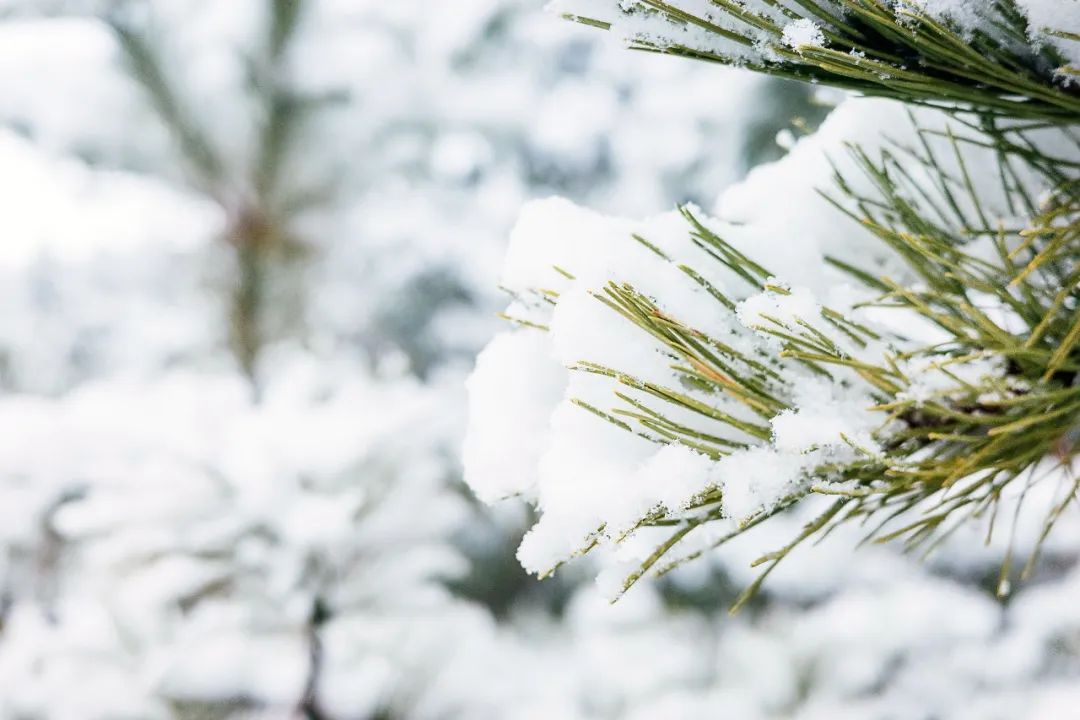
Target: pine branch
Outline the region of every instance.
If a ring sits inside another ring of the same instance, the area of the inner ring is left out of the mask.
[[[772,443],[771,420],[796,408],[796,386],[809,372],[878,399],[872,410],[881,417],[870,449],[847,437],[850,454],[810,468],[800,489],[750,517],[712,544],[718,546],[815,494],[840,497],[790,544],[760,559],[767,569],[739,600],[736,608],[754,594],[770,571],[803,541],[822,537],[846,522],[868,523],[867,542],[902,542],[905,549],[928,555],[964,523],[988,516],[991,533],[1004,490],[1047,460],[1066,468],[1077,451],[1075,429],[1080,413],[1080,211],[1080,183],[1070,165],[1040,151],[1033,133],[1047,128],[988,115],[959,117],[942,129],[915,128],[913,145],[887,140],[875,157],[856,145],[848,148],[859,180],[836,169],[834,191],[823,194],[862,228],[868,240],[891,250],[914,280],[900,281],[845,260],[831,262],[874,296],[863,305],[894,308],[939,327],[946,339],[924,347],[887,328],[871,328],[826,306],[813,317],[789,319],[762,313],[753,330],[780,343],[775,356],[750,354],[679,319],[678,308],[666,308],[628,283],[611,282],[592,294],[622,322],[630,322],[665,354],[684,387],[668,386],[584,359],[570,369],[609,379],[614,385],[611,407],[578,399],[577,405],[616,427],[661,445],[680,444],[718,461],[734,453]],[[628,589],[700,527],[732,519],[720,490],[712,487],[679,513],[660,508],[643,517],[637,527],[669,528],[671,535],[624,583]],[[768,269],[718,235],[688,209],[683,209],[690,241],[718,266],[756,292],[782,298],[790,294]],[[736,303],[703,279],[715,273],[680,265],[646,236],[630,236],[659,262],[673,265],[699,285],[724,313],[737,309]],[[1043,531],[1023,574],[1029,573],[1041,546],[1078,488],[1072,484],[1046,516]],[[969,153],[995,158],[997,185],[971,176]],[[990,206],[1010,208],[1015,218],[994,227]],[[697,550],[659,566],[659,575],[705,551]],[[1001,588],[1010,587],[1011,549],[1003,562]],[[1068,125],[1057,134],[1080,153]],[[921,386],[928,373],[939,378],[930,389]]]
[[[744,67],[767,74],[832,86],[865,94],[948,109],[961,108],[1007,117],[1056,122],[1073,120],[1080,112],[1080,94],[1062,57],[1048,43],[1033,45],[1031,28],[1013,0],[999,0],[986,8],[981,26],[964,29],[951,20],[938,18],[919,4],[878,0],[840,0],[825,4],[801,0],[790,6],[775,0],[746,4],[732,0],[711,0],[709,13],[682,10],[677,2],[634,0],[613,5],[613,11],[630,21],[626,39],[631,48]],[[568,12],[567,19],[607,30],[619,30],[619,20],[600,20]],[[1045,34],[1069,39],[1070,33],[1039,28]],[[687,41],[687,28],[695,31]],[[639,29],[645,20],[649,30]],[[797,27],[807,32],[790,32]]]
[[[1020,577],[1030,574],[1043,543],[1080,488],[1072,469],[1080,410],[1080,167],[1080,94],[1054,45],[1038,42],[1013,0],[982,5],[979,25],[965,27],[915,4],[885,0],[757,0],[710,0],[708,12],[678,0],[613,0],[608,17],[583,17],[570,0],[557,3],[573,21],[620,34],[636,49],[712,61],[944,110],[949,122],[934,129],[922,127],[909,115],[915,134],[904,142],[887,138],[875,154],[850,146],[851,171],[834,166],[834,188],[821,194],[901,266],[900,280],[849,258],[825,257],[871,297],[856,308],[886,308],[938,329],[939,338],[927,345],[908,339],[905,325],[869,326],[826,305],[805,316],[759,311],[739,319],[760,342],[729,342],[680,318],[680,311],[616,278],[591,294],[621,322],[631,322],[666,360],[674,380],[660,382],[583,358],[569,369],[611,382],[613,400],[575,398],[574,404],[604,422],[657,444],[683,446],[721,465],[737,454],[770,449],[777,418],[799,410],[797,386],[810,378],[872,400],[872,429],[866,437],[840,436],[842,452],[803,453],[802,476],[747,517],[734,516],[722,486],[708,484],[684,507],[656,506],[629,529],[599,529],[583,540],[582,554],[608,540],[618,543],[643,528],[666,529],[667,537],[625,581],[623,591],[650,572],[662,574],[821,494],[835,500],[791,542],[757,561],[767,568],[736,602],[736,610],[756,592],[767,575],[799,545],[853,522],[868,526],[864,542],[899,542],[926,557],[966,523],[985,519],[991,537],[1005,490],[1026,479],[1019,505],[1032,485],[1050,476],[1035,469],[1051,464],[1065,480]],[[685,209],[689,241],[716,268],[696,268],[676,260],[646,236],[629,238],[692,281],[722,313],[743,313],[741,303],[707,279],[726,272],[766,300],[755,307],[780,307],[791,291],[768,270]],[[666,558],[704,527],[735,521],[736,527],[674,560]],[[1001,593],[1011,587],[1012,541],[998,580]],[[1037,28],[1041,36],[1077,40],[1070,32]],[[560,295],[535,289],[531,294],[557,305]],[[1051,152],[1043,141],[1048,132],[1057,139]],[[995,177],[982,177],[989,158]]]

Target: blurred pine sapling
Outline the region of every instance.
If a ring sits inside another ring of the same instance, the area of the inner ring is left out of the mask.
[[[307,116],[334,98],[302,95],[291,88],[288,76],[288,54],[304,16],[305,0],[268,0],[259,42],[244,59],[250,100],[253,149],[244,166],[237,167],[226,147],[222,147],[202,123],[198,112],[177,82],[161,47],[167,28],[155,26],[129,5],[120,4],[102,17],[113,32],[133,79],[141,86],[156,115],[174,139],[182,158],[186,177],[191,186],[224,208],[230,220],[223,238],[235,252],[236,263],[229,304],[229,343],[238,364],[257,390],[256,374],[260,351],[281,324],[289,324],[290,319],[268,317],[268,295],[291,294],[283,304],[298,313],[302,294],[283,287],[285,279],[298,274],[295,261],[303,256],[304,247],[292,228],[295,215],[324,197],[328,188],[299,186],[287,176],[298,152],[295,139]]]

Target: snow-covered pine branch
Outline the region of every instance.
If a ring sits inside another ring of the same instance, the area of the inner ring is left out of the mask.
[[[612,31],[633,48],[734,65],[774,75],[840,87],[861,93],[938,106],[961,105],[1008,116],[1069,121],[1080,111],[1075,79],[1080,67],[1080,12],[1075,3],[1052,0],[825,0],[821,2],[761,0],[552,0],[548,7],[574,20]]]
[[[535,502],[542,515],[518,554],[525,567],[543,575],[574,555],[599,549],[613,557],[616,596],[649,570],[665,571],[796,505],[818,507],[792,542],[760,558],[764,576],[799,543],[849,520],[866,521],[868,535],[930,550],[967,518],[989,517],[992,527],[1002,495],[1050,478],[1060,486],[1057,500],[1044,509],[1044,536],[1078,489],[1067,468],[1080,393],[1073,385],[1080,337],[1074,313],[1080,243],[1075,96],[1053,78],[1026,97],[971,96],[958,108],[912,110],[894,100],[848,100],[781,162],[760,169],[724,195],[715,220],[693,208],[640,222],[604,217],[555,200],[527,207],[512,236],[502,281],[514,298],[505,315],[522,327],[498,337],[480,358],[470,385],[472,417],[466,448],[466,476],[483,498],[523,494]],[[914,94],[905,88],[893,96],[946,107],[958,98]],[[1046,92],[1055,100],[1021,121]],[[907,7],[873,4],[876,12],[909,13]],[[1010,555],[1002,568],[1001,591],[1009,589]],[[941,26],[955,44],[964,40],[960,29]],[[998,55],[993,59],[1013,72],[1021,65]],[[642,23],[638,5],[620,6]]]

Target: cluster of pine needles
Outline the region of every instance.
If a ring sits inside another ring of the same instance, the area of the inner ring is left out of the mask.
[[[618,4],[623,15],[652,16],[677,26],[690,26],[718,39],[717,48],[734,45],[746,49],[745,55],[687,45],[657,33],[629,38],[631,48],[744,67],[771,75],[846,89],[855,92],[948,109],[963,106],[1010,117],[1072,122],[1080,112],[1080,97],[1067,88],[1080,73],[1050,43],[1034,43],[1026,17],[1013,0],[996,0],[983,6],[972,2],[971,12],[982,12],[980,27],[962,29],[927,12],[919,3],[893,0],[759,0],[757,9],[739,0],[709,0],[712,12],[696,13],[678,7],[677,0],[632,0]],[[807,20],[819,28],[824,42],[790,47],[783,36],[786,25]],[[1038,34],[1080,42],[1080,34],[1048,28],[1033,28]],[[568,19],[604,29],[612,27],[610,22],[579,15],[566,15]]]

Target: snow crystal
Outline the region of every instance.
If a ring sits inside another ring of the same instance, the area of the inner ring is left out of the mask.
[[[789,47],[797,49],[803,46],[812,46],[819,47],[824,45],[825,39],[820,27],[813,21],[803,17],[784,26],[782,38],[784,43]]]
[[[760,510],[772,508],[782,499],[797,490],[805,470],[804,465],[797,455],[779,452],[773,449],[763,447],[736,452],[718,461],[715,473],[720,479],[724,510],[729,516],[739,520],[746,519]]]
[[[737,309],[737,316],[742,323],[748,327],[765,326],[774,327],[773,319],[789,326],[795,326],[799,320],[812,323],[819,318],[821,307],[809,289],[804,287],[797,287],[780,292],[769,290],[755,295],[740,302]],[[779,282],[772,278],[773,284]]]
[[[673,513],[683,509],[699,494],[704,490],[709,489],[716,472],[715,464],[706,455],[680,445],[674,444],[664,447],[646,462],[639,472],[659,480],[657,491],[657,503]]]
[[[814,448],[849,448],[852,442],[865,451],[877,447],[867,431],[881,421],[869,408],[873,401],[870,397],[848,391],[834,383],[818,378],[808,378],[800,381],[793,391],[794,410],[785,410],[772,418],[773,443],[778,450],[799,453]]]
[[[1080,42],[1052,34],[1052,32],[1070,33],[1074,35],[1080,34],[1080,3],[1068,1],[1062,2],[1058,0],[1017,0],[1017,5],[1028,18],[1030,36],[1035,43],[1048,43],[1061,53],[1066,61],[1074,67],[1080,66]]]

